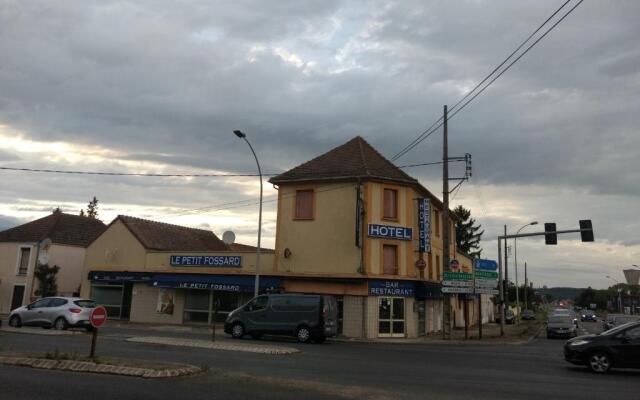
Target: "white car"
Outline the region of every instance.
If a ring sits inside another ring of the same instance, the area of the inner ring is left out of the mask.
[[[96,303],[92,300],[74,297],[47,297],[38,300],[28,305],[17,308],[12,311],[9,316],[9,324],[11,327],[18,328],[22,326],[40,326],[46,328],[54,328],[59,330],[63,330],[69,327],[82,327],[91,331],[91,326],[89,319],[92,309],[96,307]]]

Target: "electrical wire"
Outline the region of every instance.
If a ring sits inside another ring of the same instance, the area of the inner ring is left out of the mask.
[[[530,35],[506,58],[489,74],[453,106],[450,110],[453,114],[448,118],[453,118],[457,113],[463,109],[505,72],[552,30],[581,4],[585,0],[581,0],[566,13],[539,38],[501,72],[484,87],[463,105],[460,109],[455,110],[461,103],[475,92],[484,83],[493,75],[510,59],[527,43],[552,19],[572,0],[567,0]],[[436,131],[443,125],[443,115],[428,128],[420,134],[411,142],[390,159],[394,161],[407,154],[412,149],[427,138]]]
[[[105,172],[83,171],[59,170],[26,168],[4,167],[0,167],[0,170],[48,173],[65,174],[88,175],[119,176],[129,176],[152,177],[231,177],[258,177],[258,174],[164,174],[142,173],[127,173]],[[274,176],[277,174],[263,174],[263,176]]]

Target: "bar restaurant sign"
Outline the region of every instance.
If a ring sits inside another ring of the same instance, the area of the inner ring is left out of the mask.
[[[402,227],[385,225],[373,224],[368,224],[368,236],[371,237],[404,240],[408,241],[412,240],[413,236],[412,228],[406,227]]]
[[[415,284],[411,281],[397,281],[375,280],[369,280],[369,296],[385,296],[408,297],[413,297],[415,294]]]
[[[214,267],[240,267],[242,264],[242,256],[231,256],[227,255],[213,256],[178,255],[177,255],[170,255],[170,266],[191,266]]]

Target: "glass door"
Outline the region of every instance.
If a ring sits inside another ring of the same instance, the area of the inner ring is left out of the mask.
[[[378,337],[405,337],[405,303],[404,298],[380,297],[379,300],[379,328]]]

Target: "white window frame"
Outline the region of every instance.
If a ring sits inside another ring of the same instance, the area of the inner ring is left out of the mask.
[[[16,265],[15,272],[16,276],[28,276],[29,274],[29,270],[33,253],[33,246],[19,246],[18,248],[16,260]],[[27,264],[27,270],[25,274],[20,274],[20,266],[22,257],[22,250],[24,249],[29,249],[29,258]]]

